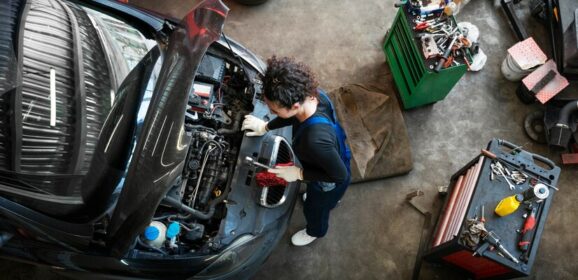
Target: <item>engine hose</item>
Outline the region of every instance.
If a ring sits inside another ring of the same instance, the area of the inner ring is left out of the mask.
[[[151,246],[150,245],[145,243],[145,242],[141,240],[140,235],[137,239],[138,244],[148,249],[155,251],[164,255],[167,255],[167,252],[163,251],[162,249]]]
[[[186,212],[192,216],[199,219],[205,220],[210,219],[213,215],[215,211],[215,209],[213,205],[212,204],[209,210],[209,211],[205,213],[192,208],[184,204],[178,199],[169,196],[165,196],[163,200],[165,202],[178,209],[178,210],[182,210]]]
[[[567,127],[569,127],[570,118],[571,114],[577,111],[578,111],[578,100],[574,100],[565,105],[560,112],[559,119],[557,125],[564,125]]]

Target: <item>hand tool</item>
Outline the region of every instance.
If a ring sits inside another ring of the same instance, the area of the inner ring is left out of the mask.
[[[456,34],[453,37],[453,38],[445,51],[442,57],[438,62],[438,63],[436,67],[434,70],[437,74],[441,70],[444,64],[448,58],[452,50],[452,47],[460,35]]]
[[[273,168],[273,167],[265,165],[265,164],[260,163],[254,159],[248,156],[245,159],[245,161],[246,163],[251,165],[255,167],[260,167],[265,169],[269,169]]]
[[[526,174],[523,173],[518,170],[514,170],[513,172],[512,170],[510,177],[515,184],[516,182],[516,185],[520,185],[526,182],[527,178]]]
[[[454,64],[454,56],[452,55],[451,54],[445,62],[443,66],[443,68],[447,68],[451,66],[452,64],[453,62]]]
[[[489,151],[484,149],[481,150],[482,155],[483,155],[493,160],[495,160],[508,165],[512,166],[513,165],[497,157],[496,155]],[[535,176],[530,174],[525,173],[520,171],[521,173],[530,178],[534,179],[543,184],[558,191],[560,190],[558,188],[548,184],[542,180]],[[513,166],[514,168],[518,168],[517,167]]]
[[[496,162],[496,164],[492,163],[491,166],[492,174],[495,173],[501,175],[506,181],[509,186],[510,190],[515,190],[515,186],[509,181],[505,173],[504,172],[504,167],[499,163],[501,162]]]
[[[416,24],[413,29],[416,31],[422,31],[429,27],[429,23],[425,22],[420,22]]]
[[[422,31],[428,29],[432,29],[436,27],[438,27],[444,25],[444,23],[437,23],[435,24],[427,22],[418,22],[414,28],[415,31]]]
[[[533,236],[536,224],[536,217],[537,207],[530,206],[529,209],[529,213],[526,218],[523,226],[520,233],[521,233],[521,238],[519,243],[518,244],[519,248],[524,252],[528,251],[529,248],[531,243],[531,239]]]
[[[474,256],[478,255],[483,256],[484,252],[491,246],[495,247],[495,248],[507,258],[517,264],[519,263],[519,260],[512,255],[502,244],[500,239],[495,232],[491,231],[488,231],[483,238],[484,242],[473,254],[473,256]]]

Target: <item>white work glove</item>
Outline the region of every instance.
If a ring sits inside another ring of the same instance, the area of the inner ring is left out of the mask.
[[[242,124],[242,130],[250,130],[252,131],[246,133],[247,136],[261,136],[267,133],[267,127],[266,129],[267,122],[264,121],[252,115],[245,115],[245,118]]]
[[[271,173],[276,174],[276,176],[283,179],[288,182],[293,182],[299,180],[303,180],[302,169],[296,166],[276,166],[276,167],[272,169],[268,169],[268,172]]]

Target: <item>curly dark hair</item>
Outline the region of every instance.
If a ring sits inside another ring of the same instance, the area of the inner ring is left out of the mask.
[[[269,100],[276,103],[281,106],[290,109],[294,103],[303,103],[306,96],[317,96],[317,88],[318,84],[310,68],[305,64],[296,62],[293,58],[284,57],[280,58],[273,56],[267,60],[267,69],[263,78],[263,89],[265,97]]]

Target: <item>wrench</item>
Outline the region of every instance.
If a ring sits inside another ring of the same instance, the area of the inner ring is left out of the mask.
[[[271,167],[264,164],[260,163],[254,159],[248,156],[245,158],[245,162],[250,165],[257,167],[265,168],[266,169],[270,169],[274,167]]]
[[[510,182],[506,176],[503,171],[503,168],[498,168],[498,170],[500,173],[504,178],[508,184],[510,189],[511,190],[515,190],[515,186]]]

